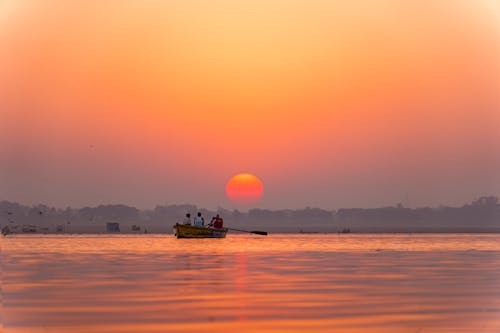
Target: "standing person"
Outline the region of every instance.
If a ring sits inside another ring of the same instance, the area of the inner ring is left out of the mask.
[[[186,225],[191,225],[191,222],[190,213],[187,213],[185,219],[184,217],[183,224]]]
[[[199,227],[203,227],[204,225],[204,218],[202,217],[200,212],[198,212],[196,217],[194,219],[194,226]]]

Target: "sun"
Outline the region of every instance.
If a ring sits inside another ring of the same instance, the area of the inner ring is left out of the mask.
[[[245,205],[249,205],[257,203],[261,199],[263,195],[264,189],[262,181],[259,178],[252,174],[246,173],[237,174],[230,178],[226,184],[226,195],[233,203]]]

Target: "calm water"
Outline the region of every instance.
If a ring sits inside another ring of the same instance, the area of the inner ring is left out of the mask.
[[[178,240],[170,236],[64,236],[38,237],[18,236],[2,238],[3,332],[55,332],[59,333],[98,332],[389,332],[500,332],[500,235],[281,235],[259,236],[230,234],[227,239]]]

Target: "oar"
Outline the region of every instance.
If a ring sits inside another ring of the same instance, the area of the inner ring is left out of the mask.
[[[251,231],[238,229],[232,228],[227,228],[227,229],[235,231],[245,232],[250,233],[261,235],[268,235],[268,232],[262,231]]]

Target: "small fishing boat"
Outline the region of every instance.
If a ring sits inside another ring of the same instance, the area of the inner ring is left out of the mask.
[[[12,233],[12,232],[9,227],[10,226],[6,226],[1,229],[1,234],[4,236],[6,236]]]
[[[218,228],[202,227],[198,227],[190,225],[178,224],[174,224],[174,231],[176,238],[225,238],[228,230],[227,228]]]

